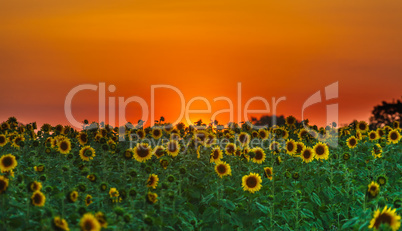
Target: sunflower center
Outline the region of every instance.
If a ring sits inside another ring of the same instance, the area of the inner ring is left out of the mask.
[[[245,135],[240,135],[239,139],[241,143],[246,143],[247,141],[247,136]]]
[[[87,135],[86,134],[82,134],[80,137],[81,141],[83,142],[87,142]]]
[[[376,138],[376,134],[375,133],[371,133],[370,136],[371,139],[375,139]]]
[[[375,192],[377,189],[377,187],[375,186],[371,186],[370,189],[370,191]]]
[[[234,151],[234,146],[233,145],[229,145],[227,148],[227,152],[229,153],[233,153],[235,150]]]
[[[0,144],[4,143],[6,140],[4,136],[0,136]]]
[[[259,134],[262,139],[264,139],[266,137],[266,133],[264,132],[260,132]]]
[[[66,150],[68,149],[68,145],[67,142],[62,142],[60,145],[61,150],[65,151]]]
[[[222,164],[218,165],[217,169],[220,174],[222,174],[226,173],[226,166]]]
[[[214,159],[218,159],[219,155],[219,151],[218,150],[214,150],[213,157]]]
[[[380,225],[384,223],[391,225],[392,219],[392,218],[388,213],[384,213],[380,215],[376,218],[374,226],[375,228],[379,228]]]
[[[366,125],[362,123],[363,124],[359,124],[359,129],[361,130],[365,130],[366,129]]]
[[[35,203],[36,204],[40,204],[42,202],[42,198],[40,194],[35,194],[34,199],[33,199]]]
[[[293,151],[294,147],[293,143],[291,142],[290,141],[287,145],[287,150],[289,151]]]
[[[397,140],[397,136],[396,132],[392,132],[390,136],[391,140]]]
[[[160,135],[160,131],[158,130],[154,130],[153,134],[155,135],[153,136],[157,136],[156,137]]]
[[[173,142],[169,144],[168,149],[170,152],[176,152],[177,148],[176,143]]]
[[[94,225],[93,224],[91,220],[87,220],[85,223],[84,228],[85,226],[84,230],[93,230]]]
[[[138,156],[143,157],[147,157],[149,155],[149,151],[148,148],[147,148],[143,146],[139,146],[139,149],[138,147],[137,152]]]
[[[148,185],[153,185],[154,181],[154,177],[150,177],[148,181]]]
[[[11,157],[5,157],[2,162],[3,166],[8,167],[12,165],[13,161]]]
[[[250,188],[253,188],[257,186],[257,179],[254,177],[248,177],[246,181],[246,185]]]
[[[356,144],[356,139],[351,139],[349,142],[350,145],[353,146]]]
[[[310,158],[311,154],[311,152],[307,150],[303,152],[303,155],[305,159],[306,159]]]
[[[131,158],[131,152],[130,151],[126,151],[125,154],[126,159],[127,158]]]
[[[320,155],[324,154],[325,150],[324,147],[320,146],[318,146],[315,151],[316,151],[317,156],[318,155]]]
[[[253,157],[257,160],[261,160],[263,157],[263,155],[261,151],[256,151],[255,153],[255,157]]]
[[[163,155],[163,149],[159,148],[155,151],[155,154],[159,157]]]
[[[92,156],[92,151],[88,149],[84,152],[84,156],[88,157]]]

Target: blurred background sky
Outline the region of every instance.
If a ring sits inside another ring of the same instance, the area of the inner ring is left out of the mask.
[[[0,0],[0,90],[1,122],[14,115],[23,123],[36,121],[40,124],[47,122],[55,125],[59,123],[68,124],[64,111],[65,97],[72,88],[80,84],[97,84],[103,82],[116,85],[116,91],[106,96],[121,97],[140,96],[146,100],[150,106],[151,84],[167,84],[177,87],[188,100],[196,96],[206,97],[212,103],[212,112],[228,108],[227,102],[214,103],[213,98],[221,96],[229,97],[237,107],[237,83],[242,82],[242,105],[252,96],[260,96],[267,99],[272,109],[271,98],[287,97],[277,106],[277,115],[292,115],[300,119],[303,102],[315,92],[334,82],[339,81],[339,98],[310,107],[305,113],[312,123],[323,126],[326,122],[325,105],[331,103],[339,103],[339,123],[348,123],[355,119],[368,121],[372,108],[383,100],[390,101],[401,98],[402,80],[402,1],[396,0],[381,1],[373,0],[316,0],[294,1],[243,0],[129,1],[116,0],[80,1],[75,0],[65,1],[10,1]],[[85,91],[76,95],[73,101],[73,113],[77,120],[98,121],[98,100],[96,91]],[[156,94],[155,117],[163,116],[172,123],[179,115],[179,97],[174,91],[160,90]],[[136,123],[141,115],[141,108],[133,102],[126,107],[126,119]],[[194,121],[200,118],[208,123],[209,115],[192,115]],[[197,102],[190,109],[206,109],[204,102]],[[216,119],[222,123],[228,123],[228,114],[223,114]],[[263,109],[262,102],[253,102],[251,109]]]

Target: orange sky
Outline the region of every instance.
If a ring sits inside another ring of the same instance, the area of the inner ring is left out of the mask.
[[[68,124],[64,109],[64,101],[69,91],[77,85],[106,83],[116,85],[116,91],[105,96],[110,97],[121,97],[140,96],[150,105],[151,85],[168,84],[178,88],[183,94],[187,103],[194,96],[206,97],[211,103],[213,112],[209,115],[192,115],[192,121],[202,117],[206,122],[212,113],[229,106],[226,102],[213,103],[215,97],[224,96],[231,99],[235,107],[234,118],[237,122],[237,83],[242,83],[242,108],[248,99],[255,96],[266,98],[272,110],[271,98],[287,97],[277,106],[277,114],[292,115],[300,119],[303,104],[308,97],[333,82],[339,81],[339,98],[327,102],[339,104],[339,123],[348,123],[354,119],[367,120],[373,107],[383,100],[389,101],[401,98],[402,80],[402,2],[398,0],[379,1],[375,0],[336,0],[328,1],[316,0],[294,1],[241,0],[135,1],[53,1],[8,1],[0,0],[0,76],[1,80],[0,103],[1,107],[0,122],[14,115],[24,123],[36,121],[40,124],[46,122]],[[72,112],[77,120],[98,120],[97,92],[84,91],[74,96]],[[163,115],[167,121],[174,121],[179,117],[180,101],[176,93],[166,90],[156,90],[155,117]],[[305,114],[313,123],[325,126],[325,108],[326,102],[308,108]],[[127,105],[126,119],[135,122],[141,117],[141,109],[136,103]],[[198,101],[190,109],[206,109],[205,105]],[[222,124],[228,122],[228,113],[217,117]],[[250,108],[263,109],[262,102],[253,102]]]

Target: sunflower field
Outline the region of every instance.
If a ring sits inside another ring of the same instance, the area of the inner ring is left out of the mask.
[[[336,124],[324,128],[308,125],[308,121],[298,122],[291,116],[286,119],[286,125],[267,128],[257,128],[248,122],[239,124],[231,123],[227,126],[199,124],[188,126],[182,123],[175,125],[160,122],[151,127],[127,125],[121,128],[85,121],[82,130],[78,131],[68,126],[45,124],[38,128],[36,123],[22,124],[12,117],[0,124],[0,230],[395,230],[400,230],[402,207],[402,160],[401,127],[397,121],[390,126],[371,130],[365,121],[355,122],[346,127],[336,128]]]

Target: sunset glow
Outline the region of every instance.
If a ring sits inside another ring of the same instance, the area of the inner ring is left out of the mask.
[[[238,111],[237,90],[238,83],[242,83],[241,108],[251,97],[258,96],[267,99],[271,107],[272,98],[287,97],[277,107],[277,115],[293,115],[300,120],[303,102],[316,91],[323,91],[326,86],[339,81],[339,98],[310,107],[304,114],[315,124],[325,125],[325,108],[327,104],[337,103],[339,107],[339,123],[344,124],[356,119],[367,121],[374,106],[385,100],[400,99],[402,65],[402,20],[400,16],[402,2],[395,0],[383,4],[377,1],[259,1],[208,1],[100,1],[94,2],[72,1],[0,1],[0,72],[2,88],[0,102],[2,109],[0,121],[14,115],[23,123],[36,121],[40,124],[46,122],[67,124],[64,108],[65,98],[71,89],[81,84],[98,84],[102,82],[117,87],[113,93],[107,92],[106,99],[122,97],[140,96],[151,106],[151,85],[163,84],[174,86],[182,92],[187,102],[193,97],[203,96],[211,103],[212,111],[210,115],[193,115],[190,119],[208,122],[213,112],[229,108],[226,102],[213,102],[214,98],[222,96],[230,98]],[[72,111],[77,120],[98,121],[98,93],[94,91],[82,91],[73,98]],[[176,92],[159,89],[155,95],[155,117],[165,116],[166,121],[174,122],[179,116],[180,100]],[[127,106],[126,119],[135,122],[142,116],[139,104],[133,103]],[[206,109],[205,103],[195,101],[190,109]],[[229,114],[222,114],[216,118],[222,124],[229,122]],[[257,101],[249,105],[253,109],[264,109],[264,105]],[[238,121],[237,111],[233,120]]]

